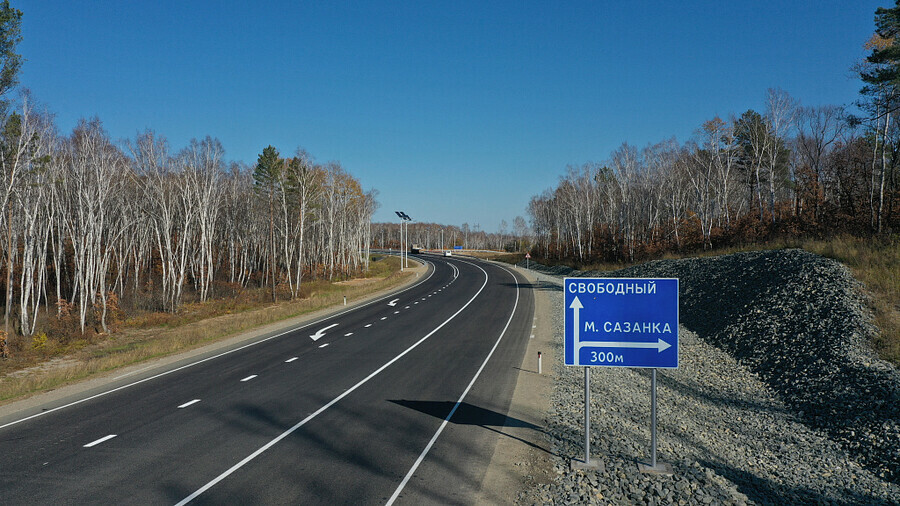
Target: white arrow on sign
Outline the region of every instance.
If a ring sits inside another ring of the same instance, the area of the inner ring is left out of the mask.
[[[336,323],[329,326],[323,328],[319,330],[314,334],[309,336],[313,341],[317,341],[319,339],[324,336],[325,332],[326,331],[338,325],[337,323]]]
[[[658,342],[629,342],[609,341],[605,342],[599,341],[590,341],[580,342],[580,310],[584,307],[576,295],[569,307],[573,310],[573,319],[574,327],[573,332],[574,342],[576,346],[576,355],[584,347],[615,348],[656,348],[660,353],[672,346],[658,337]]]
[[[587,341],[580,343],[581,347],[619,348],[657,348],[659,353],[671,347],[671,345],[659,338],[657,342],[627,342],[611,341],[607,342],[597,341]]]
[[[573,309],[574,317],[573,319],[574,323],[574,331],[573,333],[574,337],[574,341],[577,345],[580,340],[580,323],[579,314],[580,310],[584,307],[581,303],[577,296],[576,296],[572,302],[569,307]]]
[[[401,299],[397,298],[389,302],[387,305],[392,307],[396,306],[396,303]]]

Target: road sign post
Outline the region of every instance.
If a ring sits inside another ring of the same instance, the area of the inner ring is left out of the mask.
[[[679,283],[677,279],[623,278],[565,278],[564,283],[565,301],[564,363],[569,366],[585,366],[585,458],[583,462],[573,461],[573,466],[580,468],[598,468],[590,456],[589,414],[590,410],[589,367],[628,367],[651,368],[651,453],[650,464],[638,464],[642,473],[671,474],[671,465],[658,463],[656,457],[656,368],[678,368]]]

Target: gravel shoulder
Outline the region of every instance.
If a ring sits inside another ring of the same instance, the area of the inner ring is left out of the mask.
[[[563,276],[644,277],[679,277],[682,283],[682,315],[680,368],[658,370],[658,459],[674,466],[674,476],[641,475],[635,464],[648,461],[650,449],[649,370],[620,368],[593,368],[591,385],[592,397],[591,440],[593,455],[606,465],[601,472],[572,470],[569,461],[583,452],[583,369],[562,365],[563,308],[561,291],[547,291],[552,307],[555,381],[544,425],[553,467],[551,483],[533,483],[518,494],[519,504],[900,504],[900,486],[897,482],[899,381],[896,369],[876,358],[865,342],[874,330],[859,286],[841,264],[800,251],[791,250],[699,259],[653,262],[613,273],[581,273],[559,268],[544,269],[544,280],[561,284]]]

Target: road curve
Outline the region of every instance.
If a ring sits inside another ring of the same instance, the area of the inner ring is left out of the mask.
[[[473,259],[422,256],[431,268],[420,283],[368,304],[279,334],[238,350],[196,361],[63,407],[51,407],[35,416],[0,423],[0,504],[68,503],[215,504],[225,503],[382,504],[471,503],[478,492],[500,428],[509,422],[506,415],[531,327],[533,300],[531,292],[520,287],[523,279],[512,270]]]

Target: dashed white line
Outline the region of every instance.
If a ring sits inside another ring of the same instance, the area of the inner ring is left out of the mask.
[[[87,444],[84,445],[84,448],[89,448],[100,444],[113,438],[117,437],[117,435],[113,434],[111,434],[104,437]]]
[[[394,314],[399,314],[399,311],[395,311]]]
[[[418,303],[419,305],[419,301],[417,301],[413,303],[417,305]]]
[[[344,337],[348,337],[354,334],[352,333],[354,332],[350,332],[346,334],[345,333]]]
[[[382,321],[387,319],[387,317],[382,317],[381,319]]]
[[[200,399],[195,399],[190,401],[176,407],[179,409],[182,409],[197,403],[200,402]]]
[[[285,361],[285,363],[290,363],[297,360],[299,358],[297,357],[293,357]]]
[[[319,348],[323,348],[328,346],[329,344],[330,343],[325,343],[321,345],[320,344]]]
[[[257,375],[251,375],[249,376],[244,378],[239,381],[244,382],[245,382],[253,379],[257,377]]]
[[[363,327],[367,328],[371,327],[373,324],[372,325],[371,323],[366,325]]]
[[[411,307],[409,306],[405,306],[404,310],[405,309],[409,309]]]

